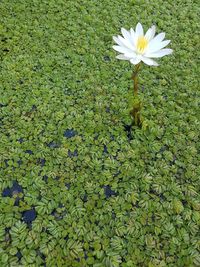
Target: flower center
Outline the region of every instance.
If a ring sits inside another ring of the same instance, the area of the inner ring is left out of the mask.
[[[138,38],[137,45],[137,49],[139,53],[143,53],[148,44],[148,43],[147,39],[143,36],[141,36]]]

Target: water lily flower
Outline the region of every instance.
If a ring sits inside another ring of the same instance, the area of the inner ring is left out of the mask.
[[[158,63],[151,58],[160,58],[173,52],[173,50],[165,48],[170,42],[170,40],[164,40],[166,34],[163,32],[155,36],[156,28],[154,25],[144,34],[143,26],[139,22],[134,31],[131,27],[130,31],[123,28],[121,30],[123,37],[118,35],[117,37],[113,35],[113,40],[118,44],[113,46],[113,49],[117,51],[121,54],[116,57],[121,60],[129,60],[132,64],[136,65],[140,63],[141,61],[148,65],[153,66],[158,66]]]

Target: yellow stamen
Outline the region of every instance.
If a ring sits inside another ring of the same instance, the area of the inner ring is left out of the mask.
[[[147,39],[143,36],[141,36],[138,38],[137,45],[137,49],[139,53],[143,53],[148,44],[148,43]]]

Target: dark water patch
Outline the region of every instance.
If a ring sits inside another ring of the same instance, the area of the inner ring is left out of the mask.
[[[117,172],[113,174],[113,177],[117,177],[121,172],[119,169]]]
[[[154,195],[160,198],[160,200],[165,201],[166,199],[166,198],[163,193],[157,193],[155,190],[151,188],[149,191],[149,193]]]
[[[110,108],[108,107],[106,107],[106,111],[105,109],[106,113],[110,113]]]
[[[30,224],[36,219],[37,215],[35,209],[36,208],[31,208],[33,209],[27,210],[22,212],[22,218],[25,223]]]
[[[62,220],[64,216],[65,216],[67,212],[65,211],[59,212],[58,213],[56,209],[54,209],[51,214],[53,217],[54,215],[55,220],[60,221],[58,220]]]
[[[6,227],[5,230],[5,237],[4,241],[8,243],[11,241],[11,237],[10,232],[11,227]]]
[[[124,128],[126,132],[128,139],[130,140],[134,139],[132,137],[132,133],[131,128],[132,130],[132,125],[124,125]]]
[[[65,183],[65,186],[68,188],[66,189],[70,189],[71,184],[69,183]]]
[[[184,207],[186,207],[188,203],[187,200],[182,200],[182,203]]]
[[[94,140],[98,140],[99,134],[97,134],[94,136]]]
[[[37,248],[36,252],[39,257],[44,261],[46,258],[46,256],[38,249]]]
[[[173,154],[173,159],[174,160],[170,161],[169,165],[170,163],[170,166],[174,165],[177,159],[178,158],[174,155]]]
[[[53,149],[61,147],[59,146],[61,145],[57,143],[53,141],[52,141],[46,145],[48,146],[48,147]]]
[[[21,199],[20,197],[16,197],[14,204],[14,206],[19,206],[19,203]]]
[[[0,103],[0,108],[5,107],[9,104],[4,104]]]
[[[20,138],[17,140],[19,143],[23,143],[24,141],[24,139],[23,138]]]
[[[103,187],[104,189],[104,193],[107,199],[108,198],[112,196],[116,196],[118,194],[116,192],[112,190],[110,186],[109,187],[108,185]]]
[[[13,185],[11,188],[12,195],[20,193],[23,193],[23,189],[21,185],[20,186],[16,180],[15,182],[14,180]]]
[[[21,79],[20,78],[18,82],[20,85],[24,84],[24,81]]]
[[[48,176],[46,175],[44,175],[42,179],[47,183],[48,181]]]
[[[47,161],[43,158],[39,158],[41,159],[38,159],[37,163],[41,165],[42,168],[45,164],[46,162]]]
[[[110,57],[106,55],[104,57],[104,61],[108,62],[111,61]]]
[[[19,250],[16,254],[16,256],[18,259],[20,261],[22,257],[22,255],[20,251]]]
[[[165,151],[169,149],[170,148],[166,145],[165,145],[163,146],[162,146],[159,152],[159,153],[163,153]]]
[[[86,251],[84,249],[84,257],[86,261],[88,257],[88,256]]]
[[[105,144],[104,146],[103,153],[107,154],[108,152],[107,146]]]
[[[64,238],[64,240],[68,241],[69,240],[69,236],[67,234]]]
[[[75,157],[79,156],[78,155],[78,151],[76,148],[73,152],[70,150],[68,150],[68,155],[70,158]]]
[[[5,159],[4,162],[6,166],[6,168],[9,167],[8,160],[9,162],[9,159]]]
[[[21,159],[17,161],[17,162],[19,166],[23,164],[23,161]]]
[[[11,197],[12,196],[10,188],[5,188],[2,193],[2,197]]]
[[[7,48],[4,48],[2,51],[7,53],[7,52],[11,51]]]
[[[115,212],[112,212],[112,219],[115,219],[116,217],[116,216]]]
[[[24,152],[30,155],[33,155],[34,154],[32,150],[27,150]]]
[[[111,137],[111,141],[114,141],[115,139],[114,135],[109,136]]]
[[[9,232],[11,228],[12,227],[6,227],[5,230],[6,233],[10,233]]]
[[[32,105],[31,111],[33,111],[37,110],[37,106],[36,105]]]
[[[64,136],[67,138],[71,138],[77,135],[77,132],[73,129],[68,129],[64,132]]]
[[[82,200],[84,203],[88,201],[88,197],[86,193],[83,198],[82,199]]]
[[[17,181],[14,181],[12,187],[10,188],[8,187],[3,190],[2,195],[4,197],[11,197],[16,194],[23,193],[23,189],[22,186],[19,185]]]

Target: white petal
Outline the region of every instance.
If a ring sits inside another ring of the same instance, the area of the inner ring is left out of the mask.
[[[139,37],[135,31],[133,42],[135,48],[136,46],[137,48],[138,37]],[[137,49],[136,48],[136,50],[137,50]]]
[[[116,58],[122,60],[130,60],[130,58],[129,58],[124,55],[120,54],[121,55],[117,55]]]
[[[118,51],[118,52],[126,54],[124,53],[129,53],[133,52],[129,49],[121,46],[113,45],[115,46],[112,46],[114,50]]]
[[[144,56],[141,56],[141,60],[146,64],[152,66],[158,66],[158,63],[151,59]]]
[[[134,37],[135,33],[132,27],[130,30],[131,37],[133,41],[134,39]]]
[[[137,36],[134,30],[131,28],[130,31],[132,41],[133,47],[134,45],[134,50],[136,50],[136,48],[135,48],[137,43],[136,42],[136,38]]]
[[[150,42],[149,46],[148,47],[147,51],[150,53],[156,52],[161,49],[168,45],[170,42],[170,40],[164,40],[166,41],[158,42]]]
[[[152,48],[156,43],[157,45],[157,42],[159,42],[163,41],[165,37],[165,33],[161,33],[157,35],[149,42],[149,47],[151,44]]]
[[[120,41],[118,37],[114,36],[113,35],[113,40],[120,46],[124,46],[124,44]]]
[[[130,61],[132,64],[136,65],[141,61],[140,57],[138,57],[130,59]]]
[[[129,59],[134,58],[137,56],[135,52],[130,52],[132,53],[126,53],[124,54],[125,56],[131,58]]]
[[[142,23],[138,23],[136,26],[136,30],[135,31],[138,36],[143,36],[144,35],[143,28],[141,24]]]
[[[123,37],[129,41],[131,44],[131,40],[132,41],[130,32],[123,28],[121,28],[121,30]]]
[[[156,28],[154,25],[149,29],[148,30],[145,35],[145,38],[149,41],[150,41],[154,38],[156,30]]]
[[[125,39],[120,36],[118,38],[123,45],[128,48],[132,50],[135,50],[135,46],[134,48],[133,44],[130,43],[129,40]]]
[[[123,54],[123,56],[129,59],[135,58],[137,56],[136,53],[132,52],[131,53],[127,53]]]
[[[174,51],[171,49],[162,49],[154,53],[151,53],[145,54],[145,56],[153,58],[160,58],[166,55],[168,55],[172,53]]]

